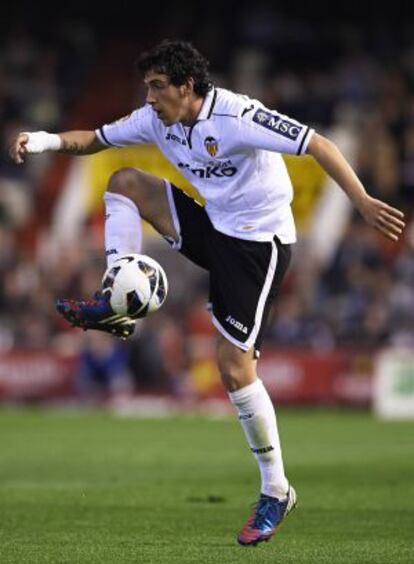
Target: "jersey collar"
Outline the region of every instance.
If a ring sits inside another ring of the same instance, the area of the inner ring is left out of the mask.
[[[203,104],[199,113],[197,117],[197,121],[210,119],[216,102],[217,94],[217,90],[213,87],[207,94],[204,100]]]

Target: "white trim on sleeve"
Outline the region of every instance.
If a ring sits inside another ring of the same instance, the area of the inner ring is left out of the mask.
[[[305,154],[310,141],[312,137],[315,132],[315,130],[311,128],[308,128],[303,138],[298,151],[298,155],[303,155]]]

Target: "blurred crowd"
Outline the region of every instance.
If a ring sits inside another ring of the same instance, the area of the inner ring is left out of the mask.
[[[282,346],[316,347],[414,345],[414,226],[411,222],[414,181],[414,34],[386,35],[374,26],[366,35],[362,30],[340,27],[329,35],[292,17],[275,18],[264,9],[252,15],[241,13],[234,46],[224,61],[217,54],[224,36],[220,31],[217,44],[211,45],[202,30],[199,37],[189,37],[211,58],[216,82],[261,98],[264,103],[326,132],[335,125],[351,130],[357,143],[356,170],[370,193],[404,210],[408,223],[404,239],[396,245],[387,242],[354,214],[330,264],[314,264],[311,272],[302,273],[299,249],[269,323],[267,342]],[[37,192],[52,157],[46,153],[18,168],[7,159],[7,146],[14,133],[21,130],[59,130],[70,124],[70,111],[82,95],[98,56],[99,42],[90,26],[80,20],[60,24],[52,31],[32,31],[20,25],[11,26],[1,38],[0,63],[0,352],[17,347],[40,348],[51,347],[66,353],[80,353],[79,392],[107,386],[131,386],[131,379],[139,388],[156,387],[182,394],[185,374],[193,355],[200,352],[214,333],[205,308],[207,280],[203,272],[169,250],[165,242],[148,239],[146,251],[164,264],[170,280],[170,295],[163,310],[139,324],[137,335],[127,345],[102,334],[70,330],[64,321],[55,314],[54,300],[65,295],[77,298],[93,295],[105,270],[102,229],[88,222],[78,237],[82,244],[62,248],[44,231],[38,236],[35,247],[24,244],[23,227],[36,218]]]

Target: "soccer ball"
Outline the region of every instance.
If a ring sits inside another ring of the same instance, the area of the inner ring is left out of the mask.
[[[119,258],[110,265],[104,274],[102,280],[103,292],[110,294],[110,304],[115,313],[133,318],[141,318],[159,309],[165,301],[168,290],[168,282],[165,272],[158,262],[148,256],[139,254],[129,254]]]

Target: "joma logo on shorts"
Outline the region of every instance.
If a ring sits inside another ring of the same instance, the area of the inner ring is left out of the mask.
[[[245,334],[248,334],[248,330],[246,326],[245,326],[240,322],[235,319],[230,315],[228,315],[226,319],[226,322],[233,326],[237,329]]]

